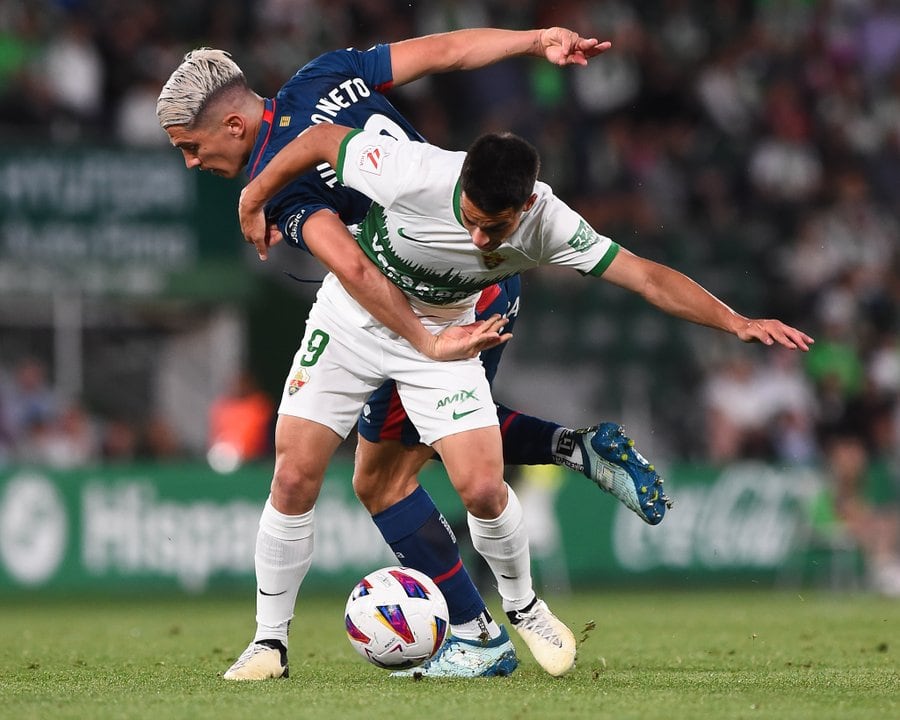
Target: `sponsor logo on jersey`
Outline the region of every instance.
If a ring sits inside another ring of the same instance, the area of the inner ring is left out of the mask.
[[[289,395],[293,395],[309,381],[310,376],[307,370],[301,367],[294,375],[289,382],[288,391]]]
[[[510,277],[513,273],[502,275],[498,277],[482,277],[477,271],[472,275],[464,274],[463,270],[454,266],[442,272],[426,267],[412,259],[417,253],[410,251],[411,259],[407,260],[401,254],[402,250],[410,250],[410,245],[405,243],[394,244],[398,236],[414,243],[416,239],[406,234],[408,228],[404,227],[402,235],[399,231],[389,232],[384,209],[376,203],[373,203],[356,236],[357,241],[369,258],[391,281],[405,292],[431,304],[444,305],[460,301],[478,293],[487,286]]]
[[[599,236],[589,224],[582,219],[576,232],[572,238],[567,242],[575,251],[584,252],[599,241]]]
[[[399,227],[397,231],[398,235],[403,238],[413,242],[418,242],[417,239],[407,234],[404,227]]]
[[[451,395],[445,397],[438,401],[435,409],[440,409],[447,406],[464,402],[471,399],[478,402],[478,399],[475,394],[475,388],[468,390],[463,389]]]
[[[458,420],[469,415],[478,411],[481,409],[480,407],[465,411],[460,411],[454,410],[452,414],[452,420]]]
[[[381,175],[383,168],[384,159],[387,154],[381,146],[375,145],[370,145],[364,148],[358,160],[358,166],[361,171],[375,175]]]

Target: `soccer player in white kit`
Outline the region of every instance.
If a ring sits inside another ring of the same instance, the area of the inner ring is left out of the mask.
[[[536,151],[522,139],[508,134],[482,136],[466,153],[445,151],[433,146],[334,125],[320,125],[307,130],[286,146],[243,191],[239,210],[244,236],[258,246],[266,242],[264,204],[290,179],[322,161],[332,164],[341,182],[369,196],[374,202],[357,235],[358,244],[379,269],[404,292],[421,321],[434,332],[472,321],[478,291],[510,275],[541,265],[558,265],[607,280],[636,293],[669,314],[734,334],[740,339],[807,351],[812,337],[775,319],[753,319],[740,315],[682,273],[634,255],[597,231],[537,179],[539,161]],[[278,411],[330,428],[339,438],[348,435],[368,394],[387,378],[395,380],[403,404],[424,442],[438,452],[467,510],[474,546],[490,564],[512,624],[524,597],[533,597],[522,514],[514,493],[505,485],[497,417],[483,370],[476,359],[433,364],[407,342],[384,327],[352,298],[333,277],[327,277],[309,316],[305,333]],[[560,673],[571,666],[560,655]]]

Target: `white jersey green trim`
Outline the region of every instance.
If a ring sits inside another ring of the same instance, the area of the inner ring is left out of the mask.
[[[363,131],[360,129],[354,129],[349,132],[340,143],[337,160],[337,166],[335,169],[337,178],[340,183],[344,184],[342,169],[343,167],[346,154],[347,143],[356,135]]]
[[[601,276],[604,273],[620,250],[620,245],[613,243],[609,250],[593,269],[590,270],[588,274],[597,277]]]
[[[460,207],[460,173],[465,153],[446,151],[425,143],[399,140],[365,130],[349,134],[342,143],[336,170],[342,183],[369,196],[374,202],[358,231],[357,242],[382,272],[411,297],[432,306],[471,304],[481,289],[528,269],[549,264],[570,267],[582,274],[601,275],[616,255],[620,246],[596,232],[580,215],[555,196],[550,186],[538,181],[535,186],[536,202],[523,216],[519,228],[495,251],[484,253],[477,249],[462,222]]]

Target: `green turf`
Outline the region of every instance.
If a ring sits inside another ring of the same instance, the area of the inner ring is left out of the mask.
[[[342,629],[343,598],[302,598],[292,632],[291,679],[253,683],[229,683],[220,675],[249,640],[253,622],[252,594],[249,598],[83,601],[32,600],[0,603],[0,718],[116,718],[166,720],[170,718],[284,720],[299,718],[458,720],[572,718],[724,720],[735,718],[875,720],[900,718],[900,602],[865,596],[756,592],[671,592],[665,593],[603,593],[551,599],[555,611],[573,627],[580,642],[577,669],[560,680],[545,675],[518,641],[522,663],[511,678],[444,681],[397,680],[362,661],[350,648]]]

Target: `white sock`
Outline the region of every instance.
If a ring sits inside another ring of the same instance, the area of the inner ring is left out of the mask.
[[[266,503],[260,519],[255,555],[255,564],[257,584],[257,629],[254,641],[269,639],[279,640],[287,647],[288,631],[300,586],[310,566],[313,552],[314,510],[298,516],[291,516],[280,513],[271,505],[271,495]]]
[[[499,626],[486,609],[475,618],[462,624],[451,625],[451,634],[459,638],[470,640],[483,640],[486,635],[490,640],[499,637],[501,631]]]
[[[499,517],[489,520],[480,519],[468,513],[468,522],[473,546],[484,558],[494,574],[503,603],[503,608],[506,612],[523,608],[533,600],[535,595],[532,585],[529,544],[524,522],[523,510],[512,488],[508,486],[508,504]]]

